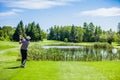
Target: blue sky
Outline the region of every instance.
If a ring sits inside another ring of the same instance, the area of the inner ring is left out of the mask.
[[[16,27],[20,20],[22,20],[24,24],[25,25],[31,22],[35,21],[35,23],[39,23],[42,29],[45,30],[49,29],[51,26],[58,25],[60,26],[71,25],[73,24],[79,26],[83,26],[83,23],[86,22],[89,24],[91,22],[95,23],[94,24],[94,25],[101,26],[101,28],[105,30],[109,30],[110,28],[115,31],[117,31],[117,26],[120,21],[120,0],[0,0],[0,26],[8,25],[11,26]]]

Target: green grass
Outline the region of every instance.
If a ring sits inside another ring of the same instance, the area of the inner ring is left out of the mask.
[[[33,42],[32,41],[31,45],[38,44],[42,46],[45,45],[53,45],[58,46],[56,45],[60,46],[58,45],[65,46],[90,46],[94,44],[94,42],[82,42],[78,43],[66,42],[54,40],[48,40],[44,39],[43,41]]]
[[[108,61],[104,62],[96,62],[88,63],[93,66],[98,70],[99,70],[99,72],[103,73],[106,77],[107,75],[108,80],[120,80],[120,75],[119,77],[120,73],[120,61]]]
[[[30,43],[30,45],[38,44],[42,46],[45,45],[66,45],[70,46],[68,45],[73,46],[71,45],[76,46],[88,46],[95,45],[93,44],[97,42],[85,42],[75,43],[67,42],[67,43],[62,41],[52,40],[48,40],[44,39],[43,41],[33,42]],[[0,41],[0,50],[2,50],[11,48],[20,47],[19,43],[17,42],[4,41]],[[112,45],[117,48],[120,48],[120,46],[117,46],[119,45],[115,42],[113,42]]]
[[[19,49],[13,49],[9,50],[7,52],[7,50],[1,54],[0,55],[0,61],[10,61],[17,60],[18,56],[19,55],[20,55]]]
[[[0,50],[10,49],[11,48],[15,48],[17,46],[11,45],[7,44],[9,45],[1,45],[0,43]]]
[[[0,61],[9,61],[14,59],[15,61],[16,57],[16,55],[17,57],[20,52],[19,51],[20,46],[19,43],[15,42],[4,41],[0,41]]]
[[[0,61],[0,80],[10,80],[11,78],[11,77],[15,76],[15,75],[18,71],[20,69],[8,69],[13,67],[19,65],[19,63],[15,61]]]
[[[10,49],[11,48],[15,48],[19,46],[20,45],[16,42],[3,41],[0,41],[0,51],[3,50]]]
[[[51,61],[28,61],[27,64],[26,68],[12,68],[19,65],[19,62],[14,62],[16,61],[9,62],[9,61],[7,62],[0,62],[1,63],[0,66],[0,80],[119,80],[120,78],[120,61],[104,62],[72,62],[67,61],[69,62],[57,61],[59,62]]]
[[[56,44],[60,44],[65,43],[65,42],[53,40],[48,40],[44,39],[43,41],[33,42],[32,41],[31,45],[36,44],[38,44],[42,46],[45,45]]]
[[[16,61],[16,60],[18,57],[19,51],[19,47],[20,47],[18,43],[14,42],[6,42],[0,41],[0,52],[3,51],[3,54],[0,53],[0,80],[120,80],[120,61],[110,61],[92,62],[88,62],[70,61],[27,61],[26,67],[24,69],[22,68],[18,68],[19,64],[20,66],[20,61]],[[46,45],[47,44],[57,43],[59,42],[57,41],[48,41],[46,40],[42,42],[32,42],[31,45],[36,44]],[[7,48],[5,48],[1,49],[2,46],[7,46]],[[8,45],[11,45],[15,47],[8,47]],[[90,45],[93,43],[88,43]],[[64,42],[60,42],[58,43],[63,43]],[[82,44],[84,44],[83,42]],[[85,44],[87,45],[87,43]]]
[[[58,46],[90,46],[94,44],[94,42],[82,42],[78,43],[66,42],[53,40],[43,40],[45,41],[40,41],[39,44],[42,45],[51,45],[55,46],[53,45]]]

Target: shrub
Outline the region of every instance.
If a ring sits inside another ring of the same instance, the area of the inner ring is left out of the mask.
[[[107,43],[100,43],[98,42],[94,44],[94,48],[102,48],[107,49],[112,48],[112,45],[111,45]]]
[[[68,38],[66,38],[65,37],[64,42],[68,42]]]
[[[38,45],[35,45],[30,47],[29,46],[28,57],[31,61],[32,60],[55,60],[53,61],[63,60],[64,55],[63,57],[64,54],[62,54],[62,51],[57,49],[49,48],[51,49],[45,49]]]
[[[45,60],[50,61],[99,61],[103,60],[112,59],[112,60],[114,59],[113,56],[112,52],[111,51],[112,46],[110,44],[106,43],[95,43],[94,45],[94,49],[93,47],[87,48],[89,47],[85,47],[76,49],[66,49],[50,48],[46,49],[41,47],[40,45],[33,45],[29,47],[28,54],[28,60],[36,60],[47,61]],[[113,55],[117,56],[118,56],[119,59],[119,55],[115,54]],[[99,49],[102,48],[104,49]],[[95,49],[96,48],[98,49]],[[102,50],[104,51],[101,51]]]
[[[40,60],[44,61],[42,60],[55,61],[67,61],[80,60],[79,58],[80,58],[77,53],[76,55],[74,54],[73,53],[71,50],[72,49],[69,49],[65,50],[67,49],[62,50],[64,49],[60,50],[62,49],[53,48],[45,49],[38,45],[34,45],[30,47],[29,46],[28,55],[28,59],[31,60]]]

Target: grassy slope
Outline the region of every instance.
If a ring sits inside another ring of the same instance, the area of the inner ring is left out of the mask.
[[[16,46],[14,48],[18,47],[16,48],[18,49],[13,49],[13,47],[9,47],[2,50],[2,51],[5,50],[7,51],[3,52],[6,54],[0,54],[0,80],[118,80],[120,79],[119,74],[120,76],[120,61],[115,61],[109,62],[111,61],[101,62],[69,62],[65,62],[59,61],[61,62],[47,61],[28,61],[25,69],[18,68],[16,67],[20,65],[20,62],[18,61],[16,61],[16,59],[18,56],[19,51],[19,47],[18,44],[10,42],[4,42],[5,43],[1,45],[5,46],[10,45]],[[49,44],[57,42],[58,41],[44,41],[39,43],[42,45]],[[0,44],[3,43],[3,42],[0,41]],[[33,44],[37,44],[35,43],[31,43],[31,45]],[[10,50],[6,50],[7,49],[11,49]],[[62,43],[61,41],[60,43]]]
[[[0,41],[0,51],[3,50],[13,48],[17,47],[16,42],[12,42]]]

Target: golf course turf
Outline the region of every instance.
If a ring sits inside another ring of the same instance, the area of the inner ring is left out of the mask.
[[[1,63],[0,66],[0,80],[119,80],[120,78],[120,61],[114,61],[96,62],[84,62],[70,61],[64,62],[66,61],[28,61],[25,68],[20,68],[19,65],[19,61],[8,61],[6,62],[0,62]]]
[[[19,53],[19,46],[15,47],[7,46],[9,47],[5,47],[5,49],[0,50],[0,80],[120,80],[120,61],[90,61],[92,62],[86,61],[31,61],[27,61],[25,68],[20,68],[20,61],[16,61],[18,57]],[[9,44],[13,44],[13,46],[17,44],[15,43],[9,42]],[[7,44],[3,45],[0,45],[0,47],[7,45]]]

